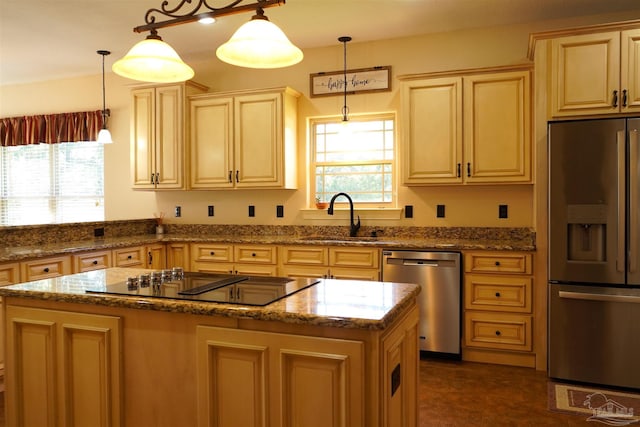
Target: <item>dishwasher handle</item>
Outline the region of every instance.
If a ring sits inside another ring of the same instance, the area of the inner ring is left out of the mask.
[[[430,260],[410,259],[403,259],[402,261],[402,265],[413,266],[422,266],[429,267],[427,266],[436,267],[441,263],[437,260]]]

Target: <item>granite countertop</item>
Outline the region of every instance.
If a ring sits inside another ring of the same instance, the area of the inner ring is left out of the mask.
[[[0,248],[0,262],[14,261],[85,252],[148,244],[168,242],[203,243],[254,244],[289,245],[354,246],[401,249],[444,250],[492,250],[515,251],[535,251],[535,243],[528,239],[494,239],[486,237],[482,238],[434,238],[401,236],[401,237],[382,236],[378,237],[332,237],[317,235],[306,236],[290,235],[218,235],[194,233],[192,234],[166,234],[162,235],[148,234],[143,234],[124,237],[104,238],[59,243],[54,242],[37,246],[21,246]]]
[[[206,302],[197,302],[148,297],[123,296],[87,293],[86,289],[102,289],[111,284],[125,281],[127,277],[138,275],[152,270],[128,268],[110,268],[1,287],[0,296],[25,298],[50,301],[87,304],[138,309],[272,321],[320,326],[376,330],[384,329],[411,304],[420,291],[420,287],[415,284],[324,279],[312,286],[266,306],[253,306]]]

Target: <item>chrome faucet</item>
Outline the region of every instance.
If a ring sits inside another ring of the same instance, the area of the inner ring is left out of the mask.
[[[335,199],[340,196],[344,196],[348,199],[350,207],[350,237],[355,237],[361,225],[359,215],[357,223],[358,224],[354,223],[354,207],[353,202],[350,196],[343,192],[341,192],[336,194],[331,198],[330,203],[328,210],[328,215],[333,215],[334,205]]]

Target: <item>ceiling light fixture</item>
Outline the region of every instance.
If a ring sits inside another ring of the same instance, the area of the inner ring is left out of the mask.
[[[344,100],[344,104],[342,108],[342,122],[348,122],[349,118],[348,117],[349,109],[347,105],[347,88],[348,84],[347,79],[347,48],[346,46],[348,42],[352,40],[352,38],[348,36],[342,36],[337,39],[344,45],[344,69],[343,86]]]
[[[134,28],[134,33],[151,32],[147,39],[137,44],[121,59],[114,63],[112,71],[124,77],[147,82],[178,82],[188,80],[194,76],[193,69],[186,64],[173,49],[158,36],[157,29],[199,21],[205,19],[209,20],[228,15],[250,11],[257,11],[250,22],[240,27],[229,41],[218,50],[220,59],[235,65],[254,68],[277,68],[292,65],[302,60],[302,52],[290,42],[281,30],[266,18],[263,9],[284,4],[286,0],[259,0],[250,4],[241,4],[244,0],[234,0],[226,6],[219,8],[211,7],[206,0],[200,0],[187,11],[180,13],[180,9],[186,4],[191,4],[192,0],[181,0],[175,8],[168,8],[168,0],[164,0],[160,9],[154,8],[148,10],[145,15],[146,24]],[[246,37],[245,25],[260,20],[259,33]],[[172,19],[156,22],[156,15],[163,15]],[[266,27],[271,27],[267,32]]]
[[[110,115],[110,110],[106,109],[105,80],[105,70],[104,66],[105,62],[105,57],[112,52],[105,50],[98,50],[97,53],[102,56],[102,93],[103,107],[102,112],[103,122],[102,129],[98,132],[97,142],[105,144],[112,143],[112,138],[110,132],[107,127],[107,119]]]

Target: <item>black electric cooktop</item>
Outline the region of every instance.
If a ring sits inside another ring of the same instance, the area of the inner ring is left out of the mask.
[[[128,278],[126,282],[117,283],[98,289],[87,289],[86,293],[96,293],[126,296],[163,298],[204,302],[213,302],[260,306],[267,305],[282,298],[289,296],[303,289],[318,283],[320,279],[250,276],[187,272],[179,275],[157,275],[158,279],[154,280],[153,275],[145,277],[141,276]]]

